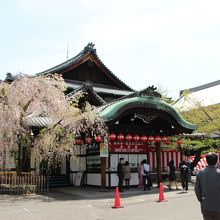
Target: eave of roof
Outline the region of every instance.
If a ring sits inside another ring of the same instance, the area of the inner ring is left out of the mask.
[[[36,74],[37,75],[44,75],[56,73],[62,70],[67,68],[73,64],[80,60],[88,54],[90,53],[90,51],[86,51],[84,47],[84,50],[82,51],[78,54],[72,58],[58,65],[46,70]]]
[[[112,94],[118,96],[123,96],[128,95],[133,93],[133,92],[125,90],[114,89],[109,87],[109,89],[107,86],[105,87],[102,85],[93,84],[93,89],[96,93],[101,94]],[[80,83],[75,83],[66,81],[66,85],[68,88],[77,89],[81,88],[81,87],[83,83],[84,82]]]
[[[34,116],[29,116],[31,117],[27,117],[26,120],[27,125],[33,127],[46,127],[53,124],[53,121],[50,119],[46,117]]]
[[[197,126],[188,122],[182,118],[180,114],[170,105],[164,102],[159,98],[148,96],[142,96],[138,97],[135,97],[124,99],[114,103],[111,105],[109,105],[100,111],[100,116],[103,117],[104,121],[107,122],[116,120],[123,112],[126,108],[126,110],[134,108],[147,108],[159,110],[163,111],[167,113],[175,119],[176,121],[182,128],[193,131],[193,130],[197,129]]]
[[[181,96],[184,91],[189,91],[191,93],[206,89],[212,87],[219,85],[220,85],[220,80],[218,80],[213,82],[212,82],[199,86],[187,89],[181,90],[180,89],[180,94]]]
[[[206,106],[210,105],[219,104],[220,102],[219,92],[220,90],[220,80],[210,83],[198,87],[192,88],[194,89],[185,90],[185,94],[183,90],[182,89],[180,97],[173,103],[172,104],[173,107],[181,111],[186,111],[193,108],[199,108],[199,106]]]

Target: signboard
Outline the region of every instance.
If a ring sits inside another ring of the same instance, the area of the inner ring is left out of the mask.
[[[81,186],[82,176],[83,176],[83,172],[77,172],[76,177],[75,175],[74,185],[77,186]]]
[[[110,152],[113,153],[146,153],[146,143],[140,142],[127,142],[117,141],[113,141],[115,142],[111,142],[110,148]]]
[[[100,143],[100,157],[108,157],[109,153],[108,148],[109,150],[108,146],[103,143]]]
[[[98,144],[90,144],[92,145],[88,145],[87,149],[87,153],[88,155],[91,154],[99,154],[99,149],[100,151],[99,147],[100,148]]]
[[[117,171],[117,167],[119,159],[118,156],[118,154],[111,154],[110,157],[110,169],[114,171]]]

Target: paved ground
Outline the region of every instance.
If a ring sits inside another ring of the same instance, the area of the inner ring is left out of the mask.
[[[0,197],[0,220],[59,220],[70,220],[82,220],[86,219],[93,220],[144,220],[142,219],[159,220],[161,219],[166,220],[183,220],[187,219],[194,220],[201,220],[200,208],[195,196],[193,189],[193,185],[191,185],[188,193],[183,193],[180,191],[168,191],[165,186],[164,195],[168,201],[158,203],[158,189],[153,187],[153,190],[144,192],[136,188],[127,189],[124,193],[121,193],[121,204],[125,207],[120,209],[114,209],[110,208],[114,205],[114,198],[115,194],[114,190],[109,190],[106,192],[100,192],[98,188],[91,188],[87,187],[81,188],[72,187],[64,188],[58,188],[50,192],[49,196],[34,196],[18,197],[2,195]]]

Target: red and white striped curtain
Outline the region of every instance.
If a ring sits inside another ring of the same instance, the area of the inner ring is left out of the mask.
[[[168,162],[171,160],[173,160],[177,170],[178,170],[178,167],[181,160],[181,156],[180,152],[173,150],[169,150],[171,151],[161,151],[161,167],[162,171],[166,171],[167,170]],[[151,168],[154,173],[156,166],[157,168],[156,161],[156,151],[154,150],[150,150],[149,152],[149,156],[148,160]],[[201,169],[205,168],[207,165],[206,159],[206,155],[201,155],[201,158],[196,167],[195,170],[198,171]],[[218,153],[218,160],[217,167],[220,168],[220,153]],[[192,162],[194,160],[195,156],[190,156],[190,162]]]
[[[196,171],[198,171],[206,167],[207,165],[206,159],[206,155],[201,155],[201,159],[200,160],[195,168]],[[194,160],[195,156],[190,156],[190,162],[192,162]]]
[[[169,151],[161,151],[161,170],[163,171],[167,171],[168,162],[171,160],[173,160],[177,170],[181,159],[180,152],[172,150]],[[149,151],[149,156],[148,160],[151,168],[154,173],[156,166],[157,168],[156,161],[156,151],[151,151],[153,150]]]

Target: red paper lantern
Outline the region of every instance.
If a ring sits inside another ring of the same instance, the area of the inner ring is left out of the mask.
[[[86,141],[85,139],[86,143],[86,144],[90,144],[91,142],[91,138],[90,137],[86,137]]]
[[[177,144],[180,145],[184,142],[180,139],[178,139]]]
[[[109,136],[109,140],[112,141],[114,141],[116,139],[116,135],[113,133],[112,132]]]
[[[81,139],[76,139],[75,142],[75,144],[80,145],[83,143]]]
[[[97,143],[100,143],[102,139],[99,135],[98,136],[94,136],[96,137],[94,138]]]
[[[120,133],[120,134],[117,135],[117,140],[119,141],[123,141],[124,139],[124,135]]]
[[[163,142],[164,143],[166,144],[168,140],[169,139],[165,136],[164,135],[161,139]]]
[[[128,134],[125,136],[125,140],[127,141],[131,141],[132,139],[132,135]]]
[[[148,138],[148,140],[150,143],[154,142],[154,138],[151,134]]]
[[[134,141],[137,142],[140,140],[140,136],[138,135],[134,135],[133,138]]]
[[[146,141],[147,143],[147,136],[146,135],[142,135],[141,137],[141,141],[145,143]]]
[[[157,135],[155,138],[155,142],[159,143],[160,141],[161,143],[161,137]]]
[[[171,144],[170,140],[168,140],[164,143],[167,145],[170,145]]]

